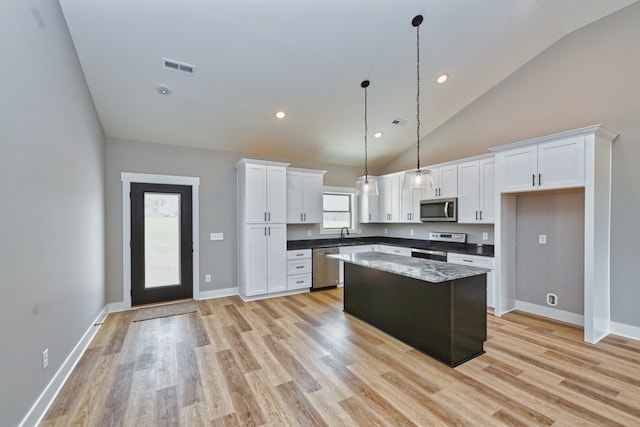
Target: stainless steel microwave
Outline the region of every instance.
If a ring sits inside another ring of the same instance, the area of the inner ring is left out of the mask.
[[[420,220],[423,222],[457,222],[457,198],[449,198],[445,199],[436,199],[420,200]]]

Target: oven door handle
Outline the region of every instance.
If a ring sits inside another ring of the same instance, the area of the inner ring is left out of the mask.
[[[447,256],[447,252],[433,250],[429,250],[412,248],[411,251],[412,252],[431,255],[442,256],[446,257]]]
[[[445,218],[449,218],[448,210],[449,202],[447,202],[449,201],[445,202],[444,207],[444,216]]]

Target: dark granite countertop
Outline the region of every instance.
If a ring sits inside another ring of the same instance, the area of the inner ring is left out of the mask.
[[[433,242],[429,240],[399,238],[382,236],[375,236],[371,237],[346,237],[342,240],[339,238],[296,240],[291,240],[287,242],[287,250],[311,249],[342,246],[380,244],[422,249],[440,250],[448,252],[455,253],[492,257],[494,256],[494,245],[485,245],[469,243],[465,245],[444,245],[440,242]]]

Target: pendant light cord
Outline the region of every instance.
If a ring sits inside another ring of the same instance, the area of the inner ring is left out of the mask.
[[[417,45],[416,55],[417,61],[416,59],[417,89],[417,93],[416,97],[417,105],[417,116],[416,114],[417,122],[417,170],[421,169],[420,168],[420,124],[421,126],[420,117],[420,46],[419,27],[419,23],[416,27],[416,47]]]
[[[367,88],[370,82],[366,80],[361,83],[361,87],[363,87],[365,96],[364,97],[364,131],[365,153],[365,182],[369,181],[368,180],[368,144],[367,137],[368,133],[367,108]]]

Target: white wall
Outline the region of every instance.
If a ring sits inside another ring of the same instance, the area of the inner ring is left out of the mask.
[[[640,56],[637,51],[640,43],[640,3],[636,3],[563,38],[470,105],[464,110],[423,139],[420,147],[424,164],[431,164],[484,153],[491,147],[598,124],[602,124],[620,135],[613,145],[612,171],[611,278],[611,321],[640,328],[640,310],[636,307],[640,297],[640,288],[637,284],[636,256],[640,233],[638,222],[640,215],[640,149]],[[413,167],[416,152],[414,146],[376,173],[386,173]]]
[[[0,247],[0,426],[15,426],[21,421],[104,306],[104,138],[58,2],[47,0],[3,0],[0,4],[0,50],[3,62],[0,82]],[[49,368],[42,371],[42,351],[49,348]]]

